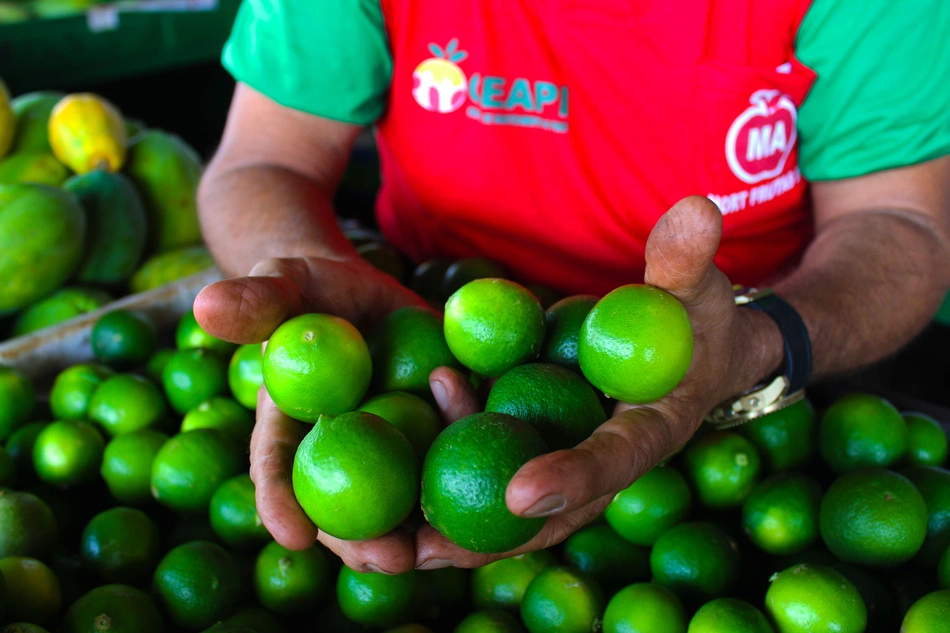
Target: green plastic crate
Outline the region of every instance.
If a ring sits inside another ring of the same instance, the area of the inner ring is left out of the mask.
[[[240,0],[177,1],[150,4],[146,1],[122,5],[99,5],[86,14],[54,19],[36,20],[0,26],[0,75],[14,94],[43,89],[78,90],[97,83],[210,61],[218,57],[231,29]]]

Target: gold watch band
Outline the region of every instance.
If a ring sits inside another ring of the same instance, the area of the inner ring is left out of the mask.
[[[782,409],[800,401],[806,396],[804,390],[785,395],[789,385],[786,376],[778,376],[768,383],[758,386],[723,404],[716,408],[707,415],[705,422],[716,429],[724,429],[738,426]]]

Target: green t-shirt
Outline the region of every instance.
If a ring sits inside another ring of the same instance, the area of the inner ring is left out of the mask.
[[[922,162],[950,152],[950,0],[814,0],[796,36],[796,55],[819,76],[798,113],[801,170],[807,179],[814,181],[846,178]],[[347,123],[371,125],[383,114],[393,66],[379,0],[244,0],[223,55],[223,63],[233,76],[285,106]]]

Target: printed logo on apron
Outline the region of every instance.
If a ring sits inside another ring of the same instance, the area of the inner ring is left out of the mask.
[[[727,162],[733,174],[745,183],[754,184],[781,174],[795,145],[796,137],[797,108],[791,98],[775,89],[756,90],[750,98],[751,105],[734,120],[727,133],[725,147]]]

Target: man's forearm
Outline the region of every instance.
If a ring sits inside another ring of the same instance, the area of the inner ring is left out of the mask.
[[[265,165],[256,165],[219,169],[212,165],[202,181],[199,193],[200,217],[203,235],[217,263],[228,276],[244,276],[258,262],[266,258],[308,256],[338,258],[354,256],[356,252],[339,229],[329,193],[304,176],[284,167]]]
[[[798,310],[808,327],[813,347],[813,376],[820,377],[847,372],[878,361],[899,350],[923,329],[933,316],[950,283],[950,254],[946,240],[928,218],[897,211],[870,211],[840,218],[824,227],[807,250],[797,270],[775,286],[775,290]]]

